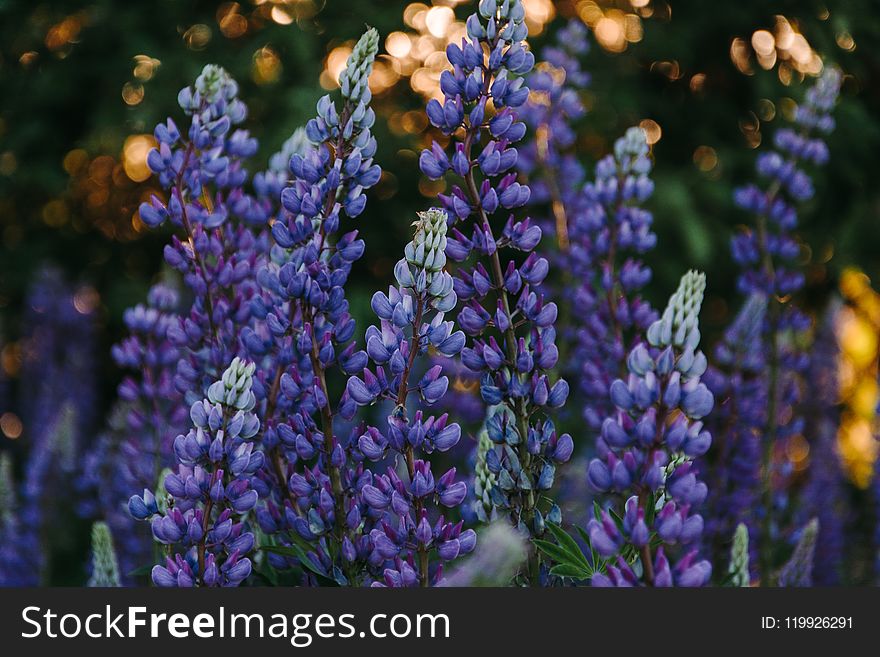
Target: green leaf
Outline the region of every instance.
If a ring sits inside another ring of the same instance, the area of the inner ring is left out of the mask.
[[[578,565],[579,563],[577,559],[560,546],[546,540],[535,539],[533,542],[537,548],[555,562],[561,564],[565,564]]]
[[[589,567],[589,563],[580,547],[574,539],[558,525],[548,522],[547,527],[555,537],[558,543],[578,561],[586,567]]]
[[[561,564],[555,566],[550,569],[550,574],[561,577],[568,577],[576,579],[587,579],[592,576],[592,572],[574,565],[566,564]]]

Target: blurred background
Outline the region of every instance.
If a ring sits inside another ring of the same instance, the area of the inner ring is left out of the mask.
[[[250,111],[248,127],[262,145],[254,170],[313,114],[316,99],[336,86],[336,78],[366,22],[380,30],[383,45],[372,78],[382,178],[358,223],[368,246],[349,291],[356,315],[363,313],[373,290],[387,285],[415,211],[428,207],[443,188],[419,175],[418,152],[431,140],[423,110],[426,100],[438,94],[446,44],[460,38],[474,3],[468,0],[244,0],[240,2],[157,0],[148,2],[0,0],[0,451],[25,455],[48,405],[63,403],[44,392],[47,381],[62,382],[88,411],[77,414],[76,430],[87,438],[101,431],[121,376],[112,363],[109,348],[123,336],[122,311],[140,302],[162,271],[162,250],[169,233],[146,230],[136,209],[158,186],[145,166],[156,122],[179,114],[175,96],[209,61],[224,66],[239,82]],[[747,219],[731,202],[732,188],[752,177],[755,151],[794,110],[805,76],[818,73],[824,60],[841,66],[846,76],[837,129],[830,137],[831,164],[816,178],[817,195],[801,215],[804,262],[808,270],[807,304],[818,311],[838,296],[845,302],[837,320],[844,415],[839,438],[853,496],[863,495],[873,471],[880,301],[870,282],[880,280],[880,184],[880,16],[873,0],[743,0],[709,3],[697,0],[525,0],[532,49],[538,50],[568,19],[581,20],[590,28],[591,50],[582,63],[592,76],[577,150],[591,166],[631,124],[645,128],[655,159],[656,193],[651,202],[660,246],[647,258],[656,273],[649,297],[665,300],[684,268],[705,269],[710,284],[703,318],[710,341],[737,311],[729,237]],[[88,523],[74,524],[54,549],[56,583],[81,583]]]

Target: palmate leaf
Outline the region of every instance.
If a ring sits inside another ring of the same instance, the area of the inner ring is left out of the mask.
[[[550,574],[561,577],[569,577],[574,579],[583,580],[588,579],[593,576],[593,572],[587,569],[582,569],[577,566],[569,564],[559,564],[550,569]]]
[[[537,549],[549,558],[554,564],[550,571],[552,575],[577,579],[588,579],[594,572],[591,562],[574,539],[558,525],[551,523],[547,523],[547,527],[553,535],[557,542],[553,543],[549,541],[538,539],[533,541]]]
[[[553,562],[559,564],[570,564],[575,565],[579,562],[564,549],[556,544],[551,542],[539,539],[534,539],[533,542],[537,548]]]
[[[572,537],[559,526],[553,523],[547,523],[548,528],[554,536],[558,544],[562,547],[578,561],[587,568],[591,565],[583,553],[580,547]]]
[[[590,576],[596,573],[605,573],[608,561],[608,559],[601,558],[592,547],[590,539],[586,531],[579,526],[575,527],[581,537],[589,548],[590,554],[591,571]]]

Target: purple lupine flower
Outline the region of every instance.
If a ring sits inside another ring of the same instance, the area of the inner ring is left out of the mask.
[[[775,149],[759,155],[756,167],[758,175],[767,181],[764,188],[751,184],[735,190],[735,204],[756,216],[754,227],[748,227],[732,239],[732,255],[741,268],[737,286],[744,295],[763,294],[769,301],[761,342],[766,358],[765,373],[766,383],[761,401],[736,402],[738,406],[766,403],[766,420],[761,428],[763,453],[762,522],[757,537],[761,579],[768,582],[774,567],[773,545],[783,533],[779,520],[788,502],[785,491],[791,472],[790,464],[783,458],[785,441],[803,432],[804,420],[801,410],[801,382],[809,366],[808,353],[798,347],[798,341],[786,338],[792,333],[804,333],[809,327],[811,320],[790,301],[804,286],[804,274],[797,263],[800,252],[796,231],[797,221],[796,205],[812,197],[813,187],[809,176],[800,168],[803,163],[822,165],[828,161],[828,149],[821,137],[834,129],[832,114],[843,77],[838,69],[827,66],[811,88],[795,114],[796,129],[786,128],[777,131],[774,140]],[[731,390],[731,394],[740,396],[746,392]]]
[[[420,376],[417,371],[431,348],[449,359],[458,355],[465,343],[465,335],[444,318],[446,312],[455,308],[457,300],[451,275],[445,271],[447,223],[446,211],[434,209],[419,214],[413,240],[405,247],[404,256],[394,268],[397,287],[390,287],[388,294],[375,292],[371,305],[381,323],[366,330],[367,352],[375,367],[364,370],[363,377],[353,376],[348,381],[349,392],[359,406],[387,400],[393,405],[384,429],[367,426],[357,445],[371,462],[390,458],[405,465],[409,482],[401,479],[392,463],[384,474],[372,475],[373,481],[360,491],[368,506],[383,515],[371,535],[375,550],[371,560],[382,569],[382,579],[373,585],[399,586],[417,583],[424,587],[434,584],[442,577],[442,563],[432,563],[432,554],[442,562],[449,562],[474,550],[475,532],[447,519],[444,514],[462,504],[468,488],[456,478],[455,467],[435,479],[428,456],[435,452],[446,452],[458,443],[462,429],[444,415],[429,415],[426,409],[439,401],[445,393],[449,382],[439,366],[430,367]]]
[[[569,247],[569,224],[577,214],[583,211],[585,198],[581,193],[585,171],[573,152],[576,136],[573,124],[587,114],[579,94],[589,85],[590,75],[582,70],[580,60],[589,50],[588,31],[581,20],[573,19],[557,33],[555,43],[541,50],[541,59],[527,79],[530,95],[529,100],[522,106],[521,117],[530,130],[530,136],[519,150],[517,168],[529,181],[531,193],[530,205],[549,205],[554,219],[546,224],[564,253]]]
[[[585,210],[573,215],[570,233],[571,246],[566,260],[573,283],[567,291],[569,303],[578,326],[576,335],[568,337],[574,340],[572,360],[578,368],[579,392],[584,398],[584,418],[589,428],[597,431],[613,409],[609,404],[609,387],[615,379],[625,374],[625,355],[656,318],[656,313],[646,301],[640,298],[639,292],[651,280],[651,270],[638,259],[656,245],[656,236],[651,230],[652,214],[639,206],[653,193],[653,184],[648,175],[652,167],[645,134],[641,128],[631,128],[615,142],[614,153],[600,160],[596,167],[596,180],[584,186]]]
[[[96,405],[96,368],[94,354],[95,312],[94,293],[84,285],[76,288],[67,284],[58,270],[47,268],[41,271],[28,291],[22,333],[22,361],[19,394],[23,432],[19,442],[24,450],[23,479],[16,510],[5,515],[9,533],[3,542],[8,563],[0,567],[0,580],[10,585],[37,585],[44,583],[53,546],[45,541],[46,532],[59,520],[57,499],[69,499],[76,480],[79,455],[90,444]],[[7,485],[14,490],[10,472]]]
[[[826,311],[826,316],[820,327],[811,350],[810,367],[807,379],[807,397],[809,404],[806,409],[805,437],[810,443],[810,458],[806,484],[803,489],[798,515],[803,519],[815,518],[819,524],[816,540],[813,581],[816,586],[832,586],[840,583],[844,558],[845,532],[849,519],[847,515],[847,494],[844,470],[837,443],[837,431],[840,421],[837,337],[834,332],[837,304],[832,304]]]
[[[592,548],[608,563],[606,571],[593,577],[592,584],[599,586],[621,586],[643,584],[653,586],[702,586],[708,582],[712,565],[696,556],[704,521],[698,512],[707,495],[707,486],[699,480],[695,460],[707,452],[712,439],[701,421],[713,409],[713,395],[700,379],[708,364],[698,346],[700,338],[698,318],[705,287],[705,275],[688,271],[663,314],[647,329],[647,342],[634,346],[627,360],[629,377],[613,382],[610,393],[618,410],[604,421],[597,445],[598,456],[589,465],[589,483],[599,493],[611,493],[626,501],[616,512],[623,522],[618,526],[609,510],[602,510],[586,525]],[[642,573],[638,574],[623,557],[625,547],[638,555]],[[682,554],[674,566],[670,562],[671,551],[678,549]]]
[[[93,503],[80,510],[82,515],[101,517],[108,525],[118,546],[123,582],[127,574],[152,558],[148,528],[133,520],[122,504],[134,490],[151,489],[157,485],[157,474],[174,463],[173,442],[176,435],[185,430],[188,417],[182,394],[174,385],[174,374],[182,351],[168,335],[179,326],[177,290],[161,283],[150,288],[146,303],[127,310],[122,317],[129,334],[111,349],[114,361],[128,372],[118,388],[118,402],[111,413],[104,431],[85,455],[78,488],[93,499]]]
[[[452,221],[445,254],[458,263],[476,256],[474,264],[458,270],[453,287],[461,303],[457,324],[472,338],[461,354],[462,364],[481,375],[480,392],[486,405],[502,405],[511,415],[500,409],[487,423],[489,437],[497,444],[486,464],[498,478],[496,506],[507,509],[513,522],[525,535],[542,535],[547,512],[555,519],[559,513],[555,503],[541,511],[537,502],[553,484],[555,468],[570,455],[571,436],[557,434],[548,410],[564,405],[569,389],[564,380],[553,382],[547,373],[555,367],[559,353],[555,344],[557,307],[537,292],[548,272],[547,261],[533,252],[541,239],[541,229],[529,219],[517,220],[513,211],[529,202],[530,188],[516,181],[517,144],[523,137],[527,128],[517,117],[530,92],[522,77],[534,66],[534,56],[523,46],[527,31],[521,1],[484,0],[467,22],[467,38],[445,50],[452,68],[440,76],[445,101],[431,100],[425,108],[430,122],[446,135],[454,136],[448,152],[436,144],[420,154],[421,171],[431,179],[454,174],[464,185],[453,185],[450,194],[439,196]],[[537,557],[533,554],[525,577],[536,583],[540,577]],[[500,233],[496,233],[490,219],[495,215],[508,218]],[[518,251],[526,255],[521,265],[512,259],[504,261]],[[489,117],[485,108],[491,99],[495,112]]]
[[[265,257],[265,223],[271,214],[271,207],[244,190],[249,176],[242,163],[256,152],[258,142],[237,126],[247,117],[246,105],[237,97],[238,85],[221,67],[207,64],[192,87],[184,87],[178,96],[178,103],[190,120],[189,129],[183,134],[172,119],[158,125],[154,133],[160,146],[149,153],[147,163],[169,195],[167,201],[154,197],[139,207],[140,218],[149,226],[158,226],[167,221],[184,232],[182,238],[175,234],[165,249],[165,261],[182,275],[194,298],[191,308],[180,316],[178,326],[169,329],[168,338],[182,350],[174,382],[188,405],[201,398],[207,387],[233,358],[246,352],[239,348],[239,334],[250,318],[250,300],[258,289],[253,275]]]
[[[36,586],[45,584],[52,546],[46,540],[48,530],[60,520],[57,500],[66,494],[75,476],[78,421],[74,402],[66,401],[61,406],[42,429],[41,435],[31,437],[32,444],[25,463],[19,506],[16,514],[5,519],[10,531],[10,535],[4,535],[4,552],[8,552],[9,562],[0,567],[0,583],[9,586]],[[7,491],[12,509],[16,508],[10,492],[15,484],[7,484]],[[11,471],[4,477],[11,482]]]
[[[764,295],[756,293],[748,299],[715,348],[713,365],[706,373],[705,382],[719,402],[709,421],[714,437],[713,447],[701,464],[706,471],[709,491],[704,537],[709,551],[716,556],[715,566],[722,569],[737,526],[745,523],[749,538],[749,562],[753,575],[757,575],[757,543],[762,515],[760,495],[761,460],[761,429],[766,423],[766,381],[764,375],[765,353],[761,339],[768,302]]]
[[[337,582],[354,585],[360,582],[360,570],[369,553],[369,539],[361,522],[371,511],[358,497],[366,476],[363,466],[348,453],[358,445],[356,434],[344,435],[336,422],[351,420],[365,392],[353,389],[345,391],[339,400],[332,399],[327,376],[355,374],[364,368],[369,357],[353,341],[356,326],[343,290],[353,265],[364,253],[364,243],[353,230],[339,235],[341,219],[358,217],[366,205],[365,191],[377,183],[382,170],[373,161],[377,143],[370,130],[376,117],[369,106],[371,95],[367,82],[378,48],[378,32],[369,28],[355,47],[340,78],[343,103],[340,108],[326,95],[317,102],[317,117],[308,122],[304,132],[311,144],[290,156],[289,168],[294,180],[281,191],[282,213],[272,225],[272,257],[256,274],[261,290],[250,304],[257,323],[242,333],[242,341],[251,355],[266,364],[264,445],[268,457],[260,481],[267,505],[257,513],[262,530],[287,546],[290,531],[313,544],[309,566]],[[275,568],[291,567],[297,560],[272,553],[268,558]]]
[[[258,496],[253,484],[256,472],[263,466],[264,456],[253,441],[261,424],[253,411],[256,401],[252,388],[254,366],[235,358],[218,381],[209,386],[207,398],[192,405],[190,412],[193,428],[185,435],[176,436],[173,447],[177,462],[177,470],[165,476],[164,487],[174,502],[164,512],[158,509],[155,496],[148,492],[130,497],[129,510],[136,519],[149,520],[155,540],[164,545],[178,547],[171,550],[164,563],[153,566],[152,579],[156,586],[238,586],[250,575],[252,567],[248,554],[254,549],[254,537],[247,527],[247,515],[256,505]]]

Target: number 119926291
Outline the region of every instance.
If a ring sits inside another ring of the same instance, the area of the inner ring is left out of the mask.
[[[790,616],[778,618],[771,616],[763,616],[761,619],[761,625],[762,629],[852,629],[853,625],[853,621],[852,617],[820,616]]]

